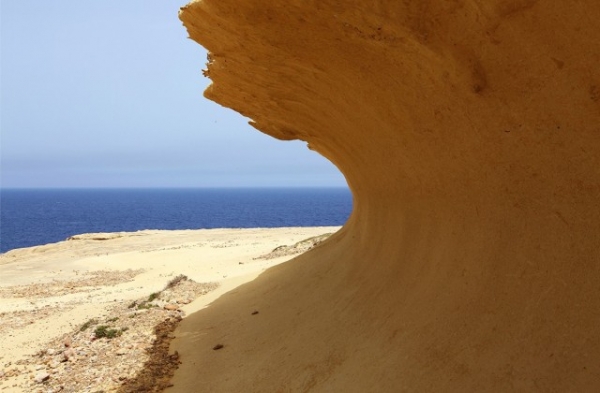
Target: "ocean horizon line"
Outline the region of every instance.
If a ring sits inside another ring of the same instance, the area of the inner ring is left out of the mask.
[[[341,186],[226,186],[204,187],[0,187],[0,191],[82,191],[91,190],[95,191],[102,190],[182,190],[320,190],[349,190],[349,187]]]

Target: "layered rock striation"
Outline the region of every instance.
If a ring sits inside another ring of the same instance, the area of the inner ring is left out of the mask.
[[[202,0],[184,7],[180,15],[191,37],[210,51],[207,74],[212,81],[205,96],[248,117],[255,128],[280,140],[299,139],[333,162],[345,176],[354,196],[354,212],[345,227],[320,246],[289,263],[276,267],[183,322],[176,346],[183,362],[173,381],[175,390],[188,391],[197,385],[208,391],[391,391],[598,391],[600,384],[600,130],[600,3],[594,1],[544,2],[534,0],[374,1],[265,1]]]

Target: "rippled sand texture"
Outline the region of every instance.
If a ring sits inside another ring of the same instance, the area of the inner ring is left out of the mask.
[[[258,278],[183,321],[177,347],[183,362],[173,381],[175,391],[193,391],[192,386],[219,392],[313,391],[318,392],[600,391],[600,27],[600,2],[591,0],[546,2],[526,0],[385,1],[205,0],[184,7],[180,15],[191,37],[210,51],[207,74],[213,81],[205,96],[250,118],[255,128],[276,138],[305,140],[311,148],[330,159],[344,173],[355,198],[354,212],[346,226],[323,245],[286,264],[272,268]],[[225,347],[213,352],[215,343]]]

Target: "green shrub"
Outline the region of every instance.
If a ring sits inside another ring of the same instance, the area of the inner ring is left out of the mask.
[[[181,281],[185,281],[189,279],[188,278],[186,275],[180,274],[169,281],[165,287],[165,290],[168,289],[172,288],[179,284]]]
[[[85,331],[86,330],[92,325],[97,323],[97,320],[95,319],[90,319],[81,326],[80,331],[81,332]]]
[[[94,334],[96,338],[105,338],[103,337],[110,339],[121,336],[122,332],[122,330],[110,328],[110,327],[105,325],[101,325],[95,328]]]

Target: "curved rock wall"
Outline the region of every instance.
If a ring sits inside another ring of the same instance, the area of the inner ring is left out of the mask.
[[[600,100],[600,3],[591,0],[570,2],[454,0],[450,1],[264,1],[203,0],[184,7],[180,15],[191,37],[210,51],[207,74],[213,81],[205,96],[246,116],[257,129],[279,139],[303,139],[313,149],[331,160],[345,175],[354,196],[354,212],[344,229],[323,245],[289,263],[268,271],[259,278],[184,321],[178,345],[184,362],[173,383],[182,391],[201,381],[208,391],[596,391],[600,390]],[[219,340],[226,346],[220,351],[210,350]]]

